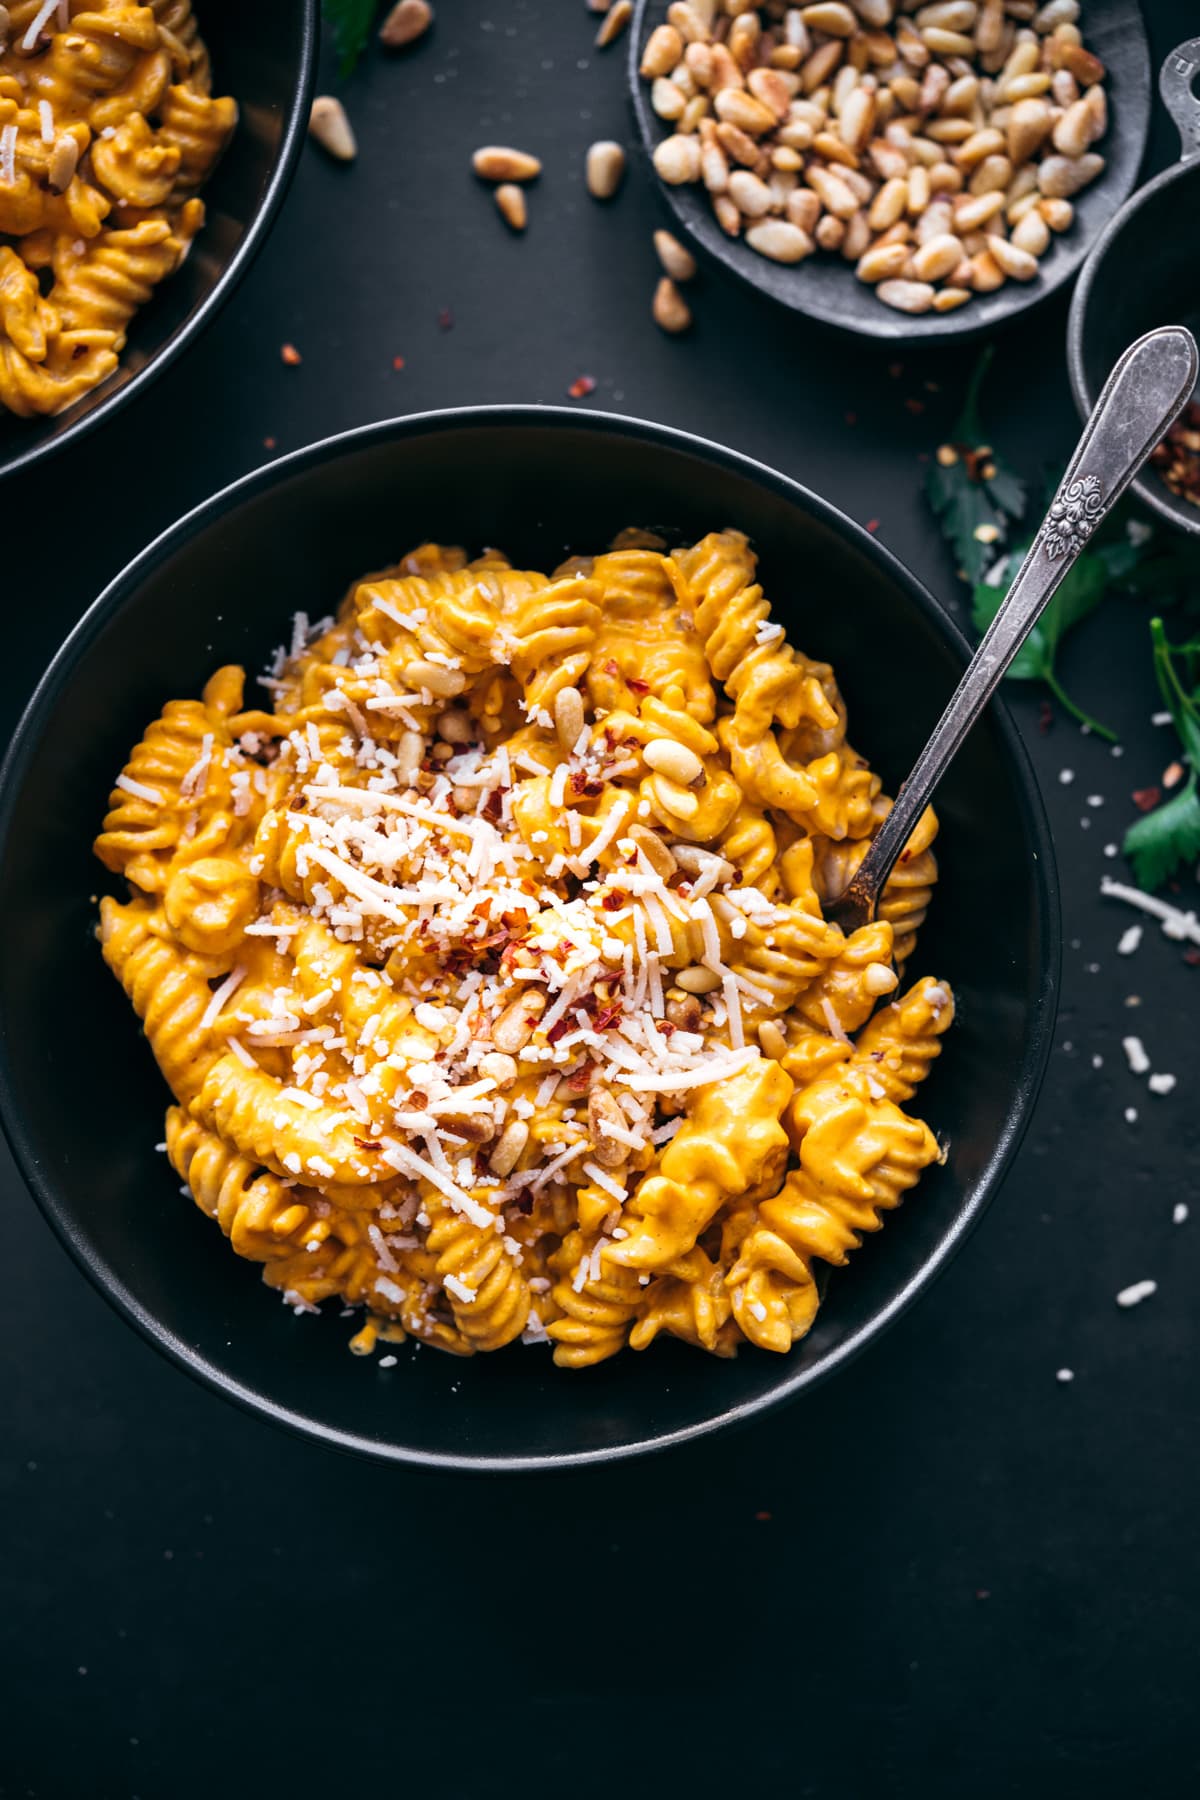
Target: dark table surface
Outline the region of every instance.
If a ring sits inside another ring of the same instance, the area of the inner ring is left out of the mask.
[[[1200,1223],[1172,1224],[1174,1203],[1199,1197],[1194,1025],[1200,976],[1152,926],[1134,957],[1115,954],[1129,915],[1097,892],[1133,805],[1168,760],[1140,608],[1115,599],[1067,651],[1068,681],[1122,736],[1122,758],[1060,716],[1042,732],[1036,693],[1008,688],[1042,783],[1058,843],[1066,945],[1057,1047],[1023,1151],[983,1225],[933,1291],[845,1375],[756,1427],[654,1460],[558,1478],[459,1480],[370,1467],[277,1433],[185,1380],[119,1322],[53,1241],[4,1153],[0,1176],[9,1272],[2,1317],[0,1794],[165,1797],[436,1784],[443,1794],[761,1791],[826,1797],[1185,1794],[1200,1770],[1196,1722],[1196,1369]],[[631,138],[620,51],[597,55],[583,0],[444,0],[436,33],[402,62],[370,57],[346,91],[363,152],[349,171],[309,150],[269,248],[214,330],[122,420],[3,495],[6,634],[0,702],[10,722],[69,625],[134,552],[194,502],[280,451],[369,419],[478,401],[562,401],[577,375],[595,376],[594,404],[694,429],[777,465],[866,522],[943,597],[960,601],[950,562],[921,500],[922,460],[948,431],[974,352],[915,357],[824,335],[713,276],[695,284],[693,333],[668,340],[649,321],[658,201],[643,171],[603,210],[585,195],[581,154],[594,137]],[[1027,474],[1063,462],[1077,430],[1063,367],[1065,304],[1054,302],[1000,342],[985,404],[992,436]],[[510,237],[468,171],[468,152],[482,141],[520,142],[546,159],[525,238]],[[1119,1039],[1134,1030],[1179,1087],[1159,1098],[1128,1070]],[[1198,21],[1162,0],[1146,9],[1156,64]],[[1148,1304],[1121,1312],[1115,1292],[1142,1277],[1160,1284]],[[1176,153],[1159,119],[1147,167]]]

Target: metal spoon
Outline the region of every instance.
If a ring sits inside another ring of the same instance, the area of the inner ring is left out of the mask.
[[[1199,358],[1192,334],[1180,325],[1152,330],[1127,349],[1115,366],[1084,429],[1078,447],[1028,553],[943,714],[846,890],[825,907],[826,918],[848,932],[872,921],[884,884],[947,768],[1081,549],[1105,518],[1194,392]]]

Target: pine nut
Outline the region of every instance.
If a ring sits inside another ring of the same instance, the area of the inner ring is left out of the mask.
[[[914,23],[920,32],[930,27],[939,28],[960,33],[967,33],[973,30],[978,16],[978,7],[973,0],[936,0],[936,3],[923,6],[916,11]]]
[[[959,234],[979,229],[1004,209],[1004,195],[999,190],[980,196],[971,196],[960,200],[955,209],[955,227]]]
[[[1005,154],[986,156],[976,167],[968,185],[970,194],[977,195],[998,191],[1006,192],[1013,173],[1012,163]]]
[[[687,43],[704,41],[707,35],[708,28],[699,13],[685,0],[674,0],[667,10],[667,22],[679,32],[682,39]]]
[[[414,785],[424,756],[424,740],[420,733],[413,731],[405,731],[401,735],[395,750],[396,761],[393,772],[402,787],[410,787]]]
[[[816,242],[821,248],[831,251],[840,249],[846,230],[845,222],[831,213],[827,213],[821,217],[814,234]]]
[[[800,16],[808,30],[822,32],[831,37],[848,38],[854,35],[856,28],[855,16],[848,5],[841,4],[839,0],[819,0],[819,3],[805,6],[800,9]]]
[[[586,158],[586,183],[590,194],[595,198],[603,200],[613,197],[620,186],[625,172],[625,153],[621,145],[613,141],[601,140],[589,146]]]
[[[684,56],[685,44],[679,32],[674,26],[665,24],[652,31],[645,45],[639,68],[640,75],[647,79],[669,75]]]
[[[817,194],[826,210],[836,218],[843,221],[849,218],[858,210],[859,204],[857,197],[841,177],[816,167],[809,169],[807,176],[808,183]]]
[[[1091,142],[1094,122],[1091,109],[1086,99],[1080,99],[1068,108],[1053,127],[1052,138],[1055,149],[1067,157],[1080,157]]]
[[[553,710],[556,735],[560,746],[566,754],[571,755],[584,731],[585,717],[583,700],[579,690],[573,686],[565,686],[555,695]]]
[[[1031,207],[1013,228],[1010,242],[1017,248],[1035,257],[1041,257],[1049,246],[1051,234],[1046,220],[1036,208],[1036,199],[1030,195]]]
[[[975,46],[972,38],[960,33],[936,27],[926,27],[921,33],[922,40],[928,50],[940,56],[969,58],[974,52]]]
[[[464,745],[472,742],[475,735],[475,729],[469,713],[459,710],[452,710],[441,714],[437,721],[438,732],[447,743],[453,745]]]
[[[466,686],[466,677],[460,669],[454,669],[422,659],[415,659],[405,667],[404,675],[414,686],[426,689],[430,693],[438,697],[451,698],[461,694]]]
[[[693,994],[705,994],[715,991],[721,984],[721,977],[708,968],[699,965],[695,965],[677,972],[674,976],[674,983],[684,991]]]
[[[747,78],[747,87],[752,96],[769,108],[778,122],[785,120],[789,115],[792,93],[788,82],[781,73],[769,69],[757,68],[751,70]]]
[[[665,77],[655,78],[651,92],[651,106],[657,116],[668,122],[673,122],[679,119],[685,110],[688,98],[676,83]]]
[[[700,758],[692,751],[672,738],[663,737],[652,740],[644,746],[643,757],[649,767],[683,787],[688,787],[702,779],[705,769]]]
[[[719,193],[712,196],[713,211],[718,223],[727,235],[735,238],[740,235],[742,221],[740,212],[727,194]]]
[[[871,240],[871,233],[865,212],[860,210],[848,221],[839,253],[848,261],[857,262],[869,247]]]
[[[688,330],[692,322],[690,310],[671,277],[664,276],[657,285],[652,304],[652,315],[655,323],[664,331],[675,334]]]
[[[1105,166],[1105,157],[1089,152],[1075,158],[1053,155],[1045,158],[1039,166],[1038,185],[1043,195],[1050,198],[1064,198],[1072,196],[1092,181]]]
[[[666,1001],[665,1015],[668,1022],[679,1029],[691,1032],[698,1031],[702,1022],[702,1009],[698,998],[692,995],[685,995],[681,998],[671,997]]]
[[[632,0],[618,0],[606,14],[596,35],[595,42],[596,47],[602,49],[609,47],[617,40],[627,27],[632,17],[633,9]]]
[[[987,241],[989,251],[1005,275],[1021,281],[1033,280],[1038,271],[1037,258],[1001,237],[990,235]]]
[[[724,194],[728,188],[729,174],[729,166],[723,150],[718,142],[711,142],[702,149],[700,164],[701,176],[704,185],[711,195]]]
[[[701,161],[701,145],[695,136],[672,135],[662,140],[656,147],[653,154],[653,164],[660,178],[670,185],[679,185],[696,181],[700,177]]]
[[[1046,197],[1039,202],[1038,211],[1054,233],[1067,230],[1073,221],[1074,209],[1069,200],[1059,197]]]
[[[382,45],[390,49],[404,48],[416,41],[428,30],[433,21],[433,10],[426,0],[399,0],[387,15],[380,29],[379,38]]]
[[[1004,0],[984,0],[975,35],[978,49],[985,54],[993,52],[1000,47],[1003,35],[1005,20]]]
[[[760,136],[773,128],[776,123],[775,115],[770,108],[746,91],[727,87],[717,93],[714,102],[714,110],[719,118],[737,126],[752,136]]]
[[[483,1077],[495,1081],[498,1087],[506,1086],[516,1079],[519,1072],[519,1065],[513,1057],[501,1052],[489,1052],[480,1058],[478,1065],[479,1074]]]
[[[781,219],[770,219],[757,224],[746,232],[746,242],[759,253],[779,263],[794,264],[803,260],[812,253],[815,247],[811,236],[798,226]]]
[[[743,215],[749,218],[760,218],[772,209],[772,197],[766,185],[746,169],[740,168],[729,175],[728,192]]]
[[[912,314],[924,313],[929,310],[934,301],[934,288],[927,283],[905,279],[895,279],[882,282],[874,289],[883,302],[896,310]]]
[[[939,313],[948,312],[967,302],[972,297],[970,289],[960,286],[944,286],[936,292],[933,303],[933,310]]]
[[[710,109],[710,102],[706,96],[698,95],[688,101],[678,123],[681,135],[687,135],[696,131],[702,119],[706,117]]]
[[[971,114],[980,92],[980,84],[977,77],[973,74],[962,76],[951,82],[942,100],[940,111],[948,116],[962,115],[966,116]]]
[[[734,881],[737,873],[735,866],[716,852],[695,844],[685,843],[676,843],[671,846],[672,853],[680,868],[693,878],[710,873],[719,885],[727,885]]]
[[[475,152],[473,158],[474,173],[484,180],[504,183],[523,182],[535,179],[541,174],[542,164],[536,156],[508,147],[498,146],[484,146]]]
[[[1006,146],[1005,136],[998,130],[990,127],[972,132],[971,136],[959,146],[954,155],[955,162],[961,168],[970,169],[990,155],[1004,150]]]
[[[590,1090],[588,1106],[588,1129],[596,1160],[605,1169],[617,1168],[628,1160],[629,1148],[611,1134],[613,1127],[622,1132],[629,1130],[625,1114],[612,1094],[599,1083]]]
[[[309,122],[309,134],[336,160],[350,162],[357,157],[357,143],[345,109],[340,100],[331,95],[319,95],[313,100]],[[65,181],[61,178],[65,164],[78,162],[79,146],[74,137],[64,136],[56,141],[49,174],[50,184],[55,191],[64,191],[74,173],[73,163]]]
[[[984,251],[972,255],[970,260],[971,268],[971,285],[975,292],[991,292],[1002,286],[1006,278],[1003,271],[988,251]]]
[[[632,840],[655,872],[665,881],[670,879],[676,874],[678,865],[670,849],[652,829],[640,823],[635,823],[630,826],[626,835]]]
[[[907,180],[895,178],[885,182],[873,200],[868,212],[868,222],[875,231],[885,230],[901,218],[907,208]]]
[[[867,993],[876,997],[892,992],[898,985],[898,978],[894,970],[887,965],[880,962],[867,963],[863,973],[863,985]]]
[[[491,1154],[488,1165],[491,1172],[503,1178],[511,1174],[515,1168],[529,1141],[530,1129],[525,1120],[511,1120],[506,1126]]]
[[[1080,12],[1078,0],[1049,0],[1048,4],[1042,6],[1035,14],[1032,22],[1035,30],[1042,34],[1049,34],[1059,25],[1065,23],[1074,23],[1079,20]]]
[[[998,91],[997,97],[1000,102],[1015,102],[1025,98],[1044,96],[1050,89],[1051,76],[1043,72],[1023,75],[1003,84]]]
[[[529,989],[507,1005],[493,1023],[491,1035],[493,1044],[497,1050],[509,1054],[516,1054],[525,1046],[532,1034],[536,1021],[546,1009],[546,995],[537,989]]]
[[[1024,162],[1038,150],[1051,131],[1053,120],[1049,105],[1044,99],[1037,98],[1018,101],[1013,107],[1007,123],[1006,138],[1007,151],[1014,165]]]
[[[954,220],[953,206],[949,201],[938,199],[931,202],[917,221],[913,235],[917,244],[922,247],[936,238],[942,237],[953,232]]]
[[[820,198],[809,188],[800,188],[788,196],[785,210],[788,222],[811,237],[815,231],[821,212]]]
[[[663,228],[654,232],[654,246],[660,263],[667,275],[677,282],[685,282],[695,277],[697,266],[694,257],[672,234]]]
[[[523,231],[527,224],[527,206],[525,193],[521,187],[510,183],[503,183],[495,189],[494,196],[496,205],[502,216],[511,229],[517,232]]]
[[[875,122],[876,103],[874,93],[860,85],[855,88],[841,109],[839,115],[839,132],[844,143],[852,150],[862,150],[871,134]]]
[[[760,1046],[765,1055],[776,1061],[781,1060],[788,1050],[787,1039],[778,1024],[770,1020],[765,1020],[758,1025],[758,1037]]]
[[[1104,79],[1106,72],[1105,66],[1100,59],[1081,45],[1060,41],[1059,58],[1060,66],[1066,67],[1083,87],[1089,87]]]
[[[962,258],[962,246],[957,236],[948,233],[933,238],[917,250],[913,257],[913,273],[917,280],[923,282],[936,282],[941,280],[957,267]]]
[[[48,168],[48,181],[53,192],[64,193],[75,176],[80,154],[78,139],[69,134],[64,134],[56,140]],[[346,127],[349,138],[350,149],[349,156],[344,156],[312,126],[313,133],[331,153],[343,160],[351,160],[356,153],[353,137],[347,120]],[[314,116],[320,101],[316,100],[313,106]]]

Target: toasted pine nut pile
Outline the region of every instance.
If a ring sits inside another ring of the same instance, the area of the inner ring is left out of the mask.
[[[905,313],[947,312],[1012,280],[1032,281],[1054,234],[1068,229],[1075,217],[1071,199],[1102,172],[1106,160],[1092,148],[1107,130],[1106,67],[1082,42],[1079,0],[933,0],[824,0],[797,8],[778,0],[676,0],[647,38],[640,65],[656,113],[671,129],[654,150],[655,169],[668,185],[703,183],[722,229],[773,261],[798,264],[819,248],[840,254],[887,305]]]

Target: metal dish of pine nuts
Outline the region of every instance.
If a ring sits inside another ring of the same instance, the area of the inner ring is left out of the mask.
[[[774,0],[640,0],[632,36],[630,74],[640,135],[677,221],[700,248],[744,279],[796,311],[862,335],[919,342],[983,333],[1048,296],[1073,275],[1098,232],[1134,186],[1150,118],[1150,70],[1144,27],[1135,0],[824,0],[805,6]]]

